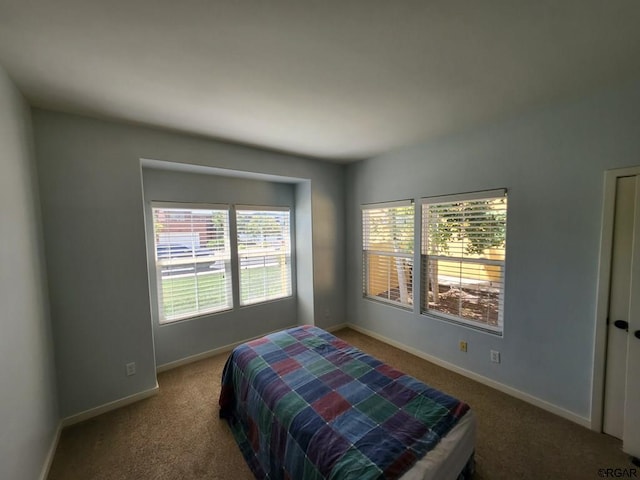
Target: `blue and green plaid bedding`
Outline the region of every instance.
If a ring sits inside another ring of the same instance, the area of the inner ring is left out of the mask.
[[[231,354],[224,368],[220,401],[220,417],[227,419],[244,456],[257,479],[390,479],[399,477],[439,442],[468,410],[467,405],[397,370],[317,327],[303,326],[272,334],[238,346]]]

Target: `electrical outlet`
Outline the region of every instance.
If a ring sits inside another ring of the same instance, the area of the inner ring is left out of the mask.
[[[131,363],[126,364],[126,372],[127,376],[131,376],[136,374],[136,364],[135,362],[131,362]]]
[[[501,362],[500,353],[499,351],[491,350],[490,352],[490,356],[491,362],[495,363],[499,363]]]
[[[467,346],[468,346],[466,341],[460,341],[459,344],[459,350],[463,352],[467,352]]]

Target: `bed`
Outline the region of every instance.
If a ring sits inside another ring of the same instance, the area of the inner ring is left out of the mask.
[[[473,475],[476,420],[467,404],[439,391],[363,352],[325,331],[313,326],[301,326],[268,335],[236,347],[229,357],[223,370],[219,417],[226,419],[245,459],[257,479],[359,479],[444,480],[467,479]]]

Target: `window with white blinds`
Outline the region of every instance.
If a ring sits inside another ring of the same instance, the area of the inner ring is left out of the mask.
[[[290,208],[263,207],[243,207],[237,206],[236,211],[237,238],[240,286],[240,305],[246,305],[291,296],[292,290],[291,249]]]
[[[229,309],[233,307],[231,284],[229,229],[229,209],[225,206],[209,206],[152,204],[155,258],[158,286],[159,308],[159,323],[167,323],[203,314]]]
[[[410,201],[404,201],[381,204],[362,205],[363,251],[363,292],[365,297],[407,307],[413,305],[413,265],[414,243],[414,204]]]
[[[506,242],[507,202],[506,189],[422,199],[422,246],[421,250],[422,268],[422,291],[421,309],[422,313],[433,315],[443,319],[474,326],[494,333],[503,334],[504,277]]]

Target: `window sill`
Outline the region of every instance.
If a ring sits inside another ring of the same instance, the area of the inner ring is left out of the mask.
[[[363,299],[377,303],[397,308],[407,311],[413,311],[413,305],[408,305],[397,302],[390,300],[386,300],[382,298],[378,297],[363,295]]]
[[[200,319],[204,317],[231,312],[233,309],[233,307],[224,307],[226,308],[208,311],[186,316],[168,320],[160,321],[158,322],[161,327],[164,326]]]
[[[242,309],[254,307],[267,304],[279,302],[293,299],[295,295],[291,294],[293,295],[289,295],[281,297],[271,298],[245,304],[240,304],[238,308]]]
[[[427,318],[459,326],[483,333],[489,334],[495,336],[502,338],[504,335],[503,329],[469,321],[465,321],[464,319],[452,318],[442,315],[435,314],[430,312],[421,312],[420,315]]]

